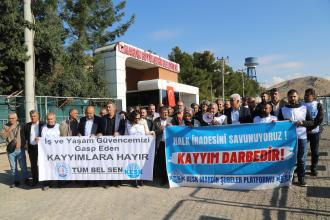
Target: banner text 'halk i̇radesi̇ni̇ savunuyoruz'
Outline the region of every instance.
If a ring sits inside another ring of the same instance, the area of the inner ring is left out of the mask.
[[[290,185],[295,166],[296,158],[296,149],[297,139],[295,126],[290,122],[273,122],[275,123],[255,124],[248,124],[191,128],[179,126],[170,126],[166,128],[166,156],[167,170],[170,187],[186,186],[199,187],[212,187],[234,189],[265,189]]]

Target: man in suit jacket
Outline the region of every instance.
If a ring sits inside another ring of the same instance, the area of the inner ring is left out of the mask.
[[[126,120],[122,118],[121,117],[119,113],[117,113],[116,105],[114,102],[110,101],[107,104],[107,108],[108,114],[102,117],[98,126],[97,131],[97,135],[103,135],[107,136],[114,135],[124,135],[125,133],[125,128]],[[121,181],[114,180],[112,181],[107,181],[107,184],[103,188],[107,188],[112,185],[117,186],[121,185]]]
[[[253,122],[251,117],[249,109],[244,107],[241,107],[241,98],[239,94],[232,94],[230,97],[230,102],[231,106],[230,108],[225,110],[225,114],[227,117],[227,124],[236,124],[247,123],[251,123]]]
[[[37,185],[38,181],[38,140],[41,136],[41,134],[42,128],[45,123],[39,121],[39,115],[37,111],[33,110],[31,111],[30,112],[30,116],[31,122],[27,123],[24,128],[25,140],[26,140],[29,157],[31,166],[32,182],[31,186],[33,186]]]
[[[85,111],[85,117],[82,117],[80,120],[78,127],[78,135],[85,136],[89,136],[96,135],[97,133],[100,117],[96,116],[95,114],[95,110],[93,106],[88,106]]]
[[[155,162],[155,167],[156,173],[160,178],[161,182],[161,186],[167,184],[168,180],[167,179],[166,167],[165,150],[165,142],[164,131],[165,127],[171,125],[172,118],[168,116],[168,111],[167,107],[164,106],[160,108],[160,117],[159,117],[154,120],[153,127],[153,132],[154,130],[156,135]]]

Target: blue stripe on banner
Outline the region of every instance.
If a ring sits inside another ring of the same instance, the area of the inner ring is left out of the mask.
[[[277,123],[254,124],[248,124],[191,128],[180,126],[171,126],[166,128],[166,152],[167,170],[171,186],[207,186],[205,183],[187,184],[183,181],[179,184],[177,180],[172,181],[173,177],[177,177],[178,173],[183,176],[190,175],[201,176],[205,175],[207,176],[228,175],[232,176],[253,175],[289,175],[290,177],[287,181],[287,185],[292,176],[296,159],[296,147],[297,143],[296,128],[291,122],[275,122]],[[244,189],[244,183],[235,183],[239,189]],[[246,184],[247,189],[251,189],[251,185]],[[283,180],[278,182],[283,184]],[[214,187],[211,183],[209,187]]]

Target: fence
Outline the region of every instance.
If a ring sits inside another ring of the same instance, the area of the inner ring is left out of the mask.
[[[93,105],[95,108],[95,113],[98,115],[101,107],[105,106],[107,102],[111,100],[115,102],[117,106],[121,106],[121,100],[118,100],[110,98],[93,98],[71,97],[65,97],[43,96],[36,96],[36,108],[39,113],[41,119],[44,120],[47,112],[54,112],[56,115],[56,119],[59,124],[68,117],[70,109],[74,108],[78,110],[79,117],[83,117],[85,109],[88,105]],[[8,122],[8,112],[16,112],[18,116],[20,122],[25,122],[25,100],[24,96],[17,96],[9,98],[6,96],[0,96],[0,130],[2,130],[2,126]],[[4,141],[2,139],[0,136],[0,143]]]

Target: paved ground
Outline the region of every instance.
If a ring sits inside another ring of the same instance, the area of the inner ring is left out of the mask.
[[[308,188],[303,188],[294,185],[289,188],[282,188],[273,190],[257,191],[233,191],[217,189],[211,189],[179,188],[171,189],[159,187],[155,184],[150,184],[138,189],[127,186],[105,189],[99,187],[81,188],[73,183],[65,188],[53,188],[48,191],[44,192],[39,188],[30,189],[25,187],[12,189],[8,187],[9,178],[8,173],[9,164],[5,154],[0,155],[0,219],[7,219],[90,219],[212,219],[314,219],[330,219],[330,127],[327,127],[321,141],[319,172],[319,178],[307,178]]]

